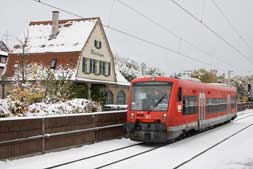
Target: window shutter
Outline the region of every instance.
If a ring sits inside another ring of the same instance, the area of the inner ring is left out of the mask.
[[[102,75],[103,73],[102,66],[103,62],[101,61],[99,61],[99,74]]]
[[[105,71],[105,62],[103,62],[103,74],[104,76],[106,72]]]
[[[85,57],[83,57],[82,64],[82,72],[85,73],[87,72],[85,71],[86,69],[86,61]]]
[[[112,75],[111,74],[111,63],[108,63],[108,76]]]
[[[90,73],[93,73],[93,59],[90,59]]]

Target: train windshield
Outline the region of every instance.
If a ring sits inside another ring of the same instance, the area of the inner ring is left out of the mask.
[[[138,111],[168,111],[168,108],[170,96],[172,85],[172,83],[166,82],[141,82],[137,83],[133,83],[132,87],[131,100],[131,110]]]

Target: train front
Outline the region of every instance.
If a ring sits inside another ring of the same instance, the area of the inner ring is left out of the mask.
[[[172,83],[165,81],[156,81],[153,79],[147,80],[147,77],[142,79],[138,79],[133,81],[131,85],[128,110],[127,121],[126,130],[127,128],[127,133],[128,137],[132,140],[144,142],[157,143],[165,142],[168,140],[166,123],[168,115],[170,97],[172,88]]]

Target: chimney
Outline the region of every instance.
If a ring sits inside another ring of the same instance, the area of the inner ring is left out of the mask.
[[[55,39],[59,31],[59,11],[52,11],[52,33],[50,37],[50,39]]]

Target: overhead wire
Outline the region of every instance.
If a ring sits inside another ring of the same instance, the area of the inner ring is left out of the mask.
[[[250,63],[253,64],[253,62],[244,54],[238,49],[230,42],[228,41],[222,36],[208,25],[185,8],[174,0],[170,0],[170,1],[182,10],[191,17],[202,25],[208,30],[221,40],[235,51],[242,57]]]
[[[242,35],[236,28],[225,14],[224,12],[215,0],[212,0],[212,2],[216,8],[223,17],[230,27],[232,31],[236,34],[237,34],[237,35],[248,48],[248,49],[252,50],[251,45],[249,45],[249,43],[247,41]]]
[[[108,18],[108,24],[109,26],[111,21],[113,8],[116,1],[117,0],[112,0],[112,2],[109,15]]]
[[[136,9],[125,2],[124,2],[121,0],[117,0],[117,2],[118,2],[122,5],[131,10],[137,14],[141,16],[149,21],[155,25],[166,31],[168,33],[175,37],[175,38],[179,40],[179,44],[182,45],[181,43],[182,41],[192,47],[199,51],[203,54],[209,57],[213,57],[213,55],[211,55],[206,51],[202,49],[193,43],[187,40],[181,36],[177,34],[176,33],[165,26],[156,21],[150,17],[144,14]],[[225,65],[229,67],[233,68],[235,67],[227,63]],[[182,46],[179,46],[179,50],[181,47]],[[216,59],[218,58],[216,57],[215,57]]]
[[[167,47],[154,42],[135,35],[122,30],[111,26],[110,25],[106,25],[102,23],[101,23],[104,27],[109,29],[111,30],[127,36],[143,42],[150,45],[157,47],[161,49],[163,49],[172,53],[174,53],[181,56],[197,62],[207,65],[211,67],[213,67],[213,65],[209,63],[198,59],[183,53],[173,49]],[[32,0],[34,1],[41,4],[58,10],[66,13],[77,17],[83,19],[81,18],[85,18],[84,17],[80,15],[74,13],[61,8],[55,6],[45,2],[43,2],[40,0]],[[221,66],[220,70],[227,71],[222,67]]]

